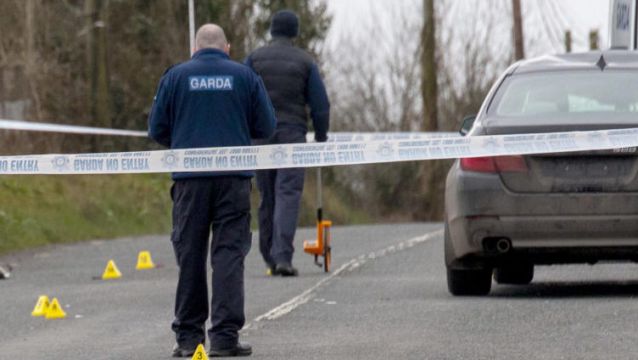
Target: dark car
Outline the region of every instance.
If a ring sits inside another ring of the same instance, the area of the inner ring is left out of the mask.
[[[490,292],[492,279],[501,284],[529,284],[533,278],[535,265],[574,263],[595,263],[602,260],[638,261],[638,159],[636,147],[611,150],[576,153],[549,153],[541,155],[467,158],[457,160],[449,172],[446,183],[445,204],[445,258],[449,291],[455,295],[484,295]],[[599,51],[584,53],[542,57],[516,63],[509,68],[488,94],[477,116],[465,119],[461,131],[466,136],[537,133],[638,127],[638,52],[622,51]]]

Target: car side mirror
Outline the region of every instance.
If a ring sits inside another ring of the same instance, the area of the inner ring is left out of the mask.
[[[477,116],[476,115],[472,115],[464,118],[461,123],[461,127],[459,131],[459,133],[463,136],[464,136],[469,133],[469,132],[473,126]]]

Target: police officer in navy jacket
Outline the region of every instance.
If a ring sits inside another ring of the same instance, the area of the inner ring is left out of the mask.
[[[251,346],[238,342],[238,332],[245,324],[244,305],[244,259],[251,247],[250,214],[251,171],[235,172],[212,172],[174,173],[171,194],[173,201],[173,228],[171,239],[179,270],[175,307],[175,318],[172,325],[177,343],[173,351],[174,357],[191,357],[198,344],[205,342],[205,323],[209,314],[206,265],[209,248],[212,267],[212,299],[210,307],[211,327],[208,331],[211,356],[243,356],[252,354]],[[199,29],[196,36],[196,51],[191,60],[170,68],[161,79],[149,119],[149,136],[159,143],[172,149],[211,147],[246,146],[251,144],[251,138],[267,138],[272,135],[276,122],[273,108],[260,78],[247,66],[231,61],[228,56],[229,48],[223,29],[213,24],[206,24]],[[211,225],[213,234],[212,241],[209,246]]]
[[[308,53],[293,45],[293,40],[299,34],[299,22],[295,12],[284,10],[276,13],[273,17],[270,30],[273,39],[270,44],[255,51],[246,58],[246,64],[253,68],[263,79],[276,112],[277,120],[277,128],[274,135],[264,143],[270,144],[299,143],[306,141],[306,136],[309,110],[315,133],[315,140],[319,142],[326,141],[329,124],[330,103],[318,67]],[[297,276],[297,271],[292,265],[292,261],[294,249],[293,242],[295,235],[304,181],[304,169],[276,169],[257,171],[257,182],[261,197],[259,212],[259,231],[260,251],[272,275]]]

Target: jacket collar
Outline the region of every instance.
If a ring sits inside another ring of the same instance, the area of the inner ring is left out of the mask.
[[[293,40],[292,38],[281,36],[276,36],[272,38],[271,42],[272,44],[283,45],[293,46],[294,45]]]
[[[212,58],[229,59],[230,57],[223,51],[218,49],[212,48],[205,48],[199,50],[192,55],[193,60],[194,59],[208,59]]]

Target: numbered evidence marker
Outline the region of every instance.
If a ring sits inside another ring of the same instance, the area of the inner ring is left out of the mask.
[[[209,359],[205,350],[204,346],[201,344],[199,344],[196,349],[195,353],[193,355],[192,360],[207,360]]]
[[[47,319],[62,319],[66,317],[66,314],[60,305],[57,298],[53,298],[45,315],[46,320]]]
[[[118,279],[122,277],[122,275],[118,268],[113,260],[109,260],[102,276],[102,279],[105,280]]]
[[[151,269],[155,268],[155,264],[153,263],[151,255],[149,251],[140,251],[136,267],[136,270],[144,270]]]
[[[40,295],[42,296],[39,296],[38,300],[31,314],[34,317],[38,317],[45,316],[49,308],[50,304],[49,298],[45,295]]]

